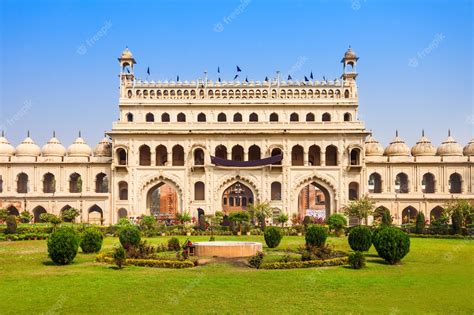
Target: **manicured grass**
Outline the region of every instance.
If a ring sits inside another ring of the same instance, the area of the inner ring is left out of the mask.
[[[334,267],[286,270],[256,270],[229,263],[218,263],[182,270],[130,267],[120,270],[95,262],[95,255],[78,254],[74,263],[68,266],[54,266],[47,257],[46,241],[0,242],[0,314],[35,313],[92,314],[139,313],[344,313],[416,314],[420,313],[473,314],[474,308],[474,241],[435,239],[412,239],[410,252],[401,265],[391,266],[382,262],[372,247],[368,255],[367,269],[353,270],[346,267]],[[304,237],[284,237],[278,249],[295,248],[304,243]],[[329,238],[328,242],[334,244],[336,249],[348,251],[347,238]],[[242,240],[263,241],[263,236],[219,237],[215,240]],[[110,249],[119,242],[117,238],[105,238],[105,249]],[[169,237],[159,237],[148,240],[152,243],[165,243]],[[191,237],[191,241],[208,240],[208,236]]]

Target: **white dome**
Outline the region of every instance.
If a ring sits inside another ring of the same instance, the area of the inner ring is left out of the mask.
[[[41,150],[39,146],[35,144],[35,143],[29,136],[22,141],[16,148],[16,155],[19,156],[38,156],[41,154]]]
[[[409,156],[410,154],[410,150],[407,144],[398,136],[398,132],[397,132],[395,137],[385,150],[384,154],[388,156]]]
[[[464,147],[463,152],[463,154],[467,156],[474,156],[474,138]],[[1,155],[1,151],[0,153]]]
[[[368,156],[382,156],[384,152],[384,150],[382,146],[376,139],[371,136],[369,136],[365,143],[365,155]]]
[[[86,143],[80,135],[68,148],[67,151],[68,156],[75,157],[87,157],[91,155],[92,154],[92,150],[91,149]]]
[[[437,151],[437,155],[444,156],[462,156],[463,152],[463,149],[460,144],[456,142],[456,140],[452,137],[451,136],[449,131],[448,133],[448,137],[441,144],[438,148]]]
[[[0,156],[13,156],[15,153],[15,149],[4,136],[2,132],[2,136],[0,138]]]
[[[104,137],[98,144],[95,148],[94,153],[95,156],[106,157],[111,157],[112,155],[112,146],[108,138],[106,137]]]
[[[423,131],[422,136],[411,150],[411,154],[414,156],[432,156],[436,155],[436,149],[432,144],[428,138],[424,136],[424,132]]]
[[[55,136],[53,134],[53,138],[52,138],[43,146],[42,151],[42,155],[46,157],[47,156],[65,156],[66,154],[66,150],[65,148]]]

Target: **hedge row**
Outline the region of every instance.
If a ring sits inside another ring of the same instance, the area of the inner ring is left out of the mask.
[[[145,267],[164,268],[181,269],[186,268],[190,268],[195,266],[193,262],[188,260],[181,261],[177,260],[166,260],[144,259],[126,259],[125,265],[129,265]],[[96,258],[96,261],[110,264],[114,264],[114,258],[108,257],[103,254],[99,254]]]
[[[348,257],[338,257],[340,258],[335,258],[323,260],[296,261],[285,262],[281,262],[263,263],[260,267],[260,269],[284,269],[305,268],[318,267],[333,266],[337,266],[344,265],[348,263]]]
[[[46,233],[29,233],[25,234],[14,234],[0,235],[0,241],[13,241],[32,240],[44,240],[48,238],[50,234]]]
[[[474,240],[474,237],[470,236],[460,235],[459,234],[453,235],[446,235],[426,234],[411,234],[410,232],[409,236],[415,238],[426,238],[445,239],[457,239]]]

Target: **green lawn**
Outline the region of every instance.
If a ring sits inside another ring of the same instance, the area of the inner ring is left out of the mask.
[[[50,264],[47,254],[45,241],[0,242],[0,314],[33,313],[62,314],[85,313],[115,314],[122,313],[333,313],[352,313],[409,314],[418,313],[469,314],[474,313],[474,241],[433,239],[412,239],[410,252],[401,265],[393,266],[384,264],[372,248],[369,253],[367,269],[359,270],[337,267],[284,270],[257,270],[227,263],[217,263],[184,270],[160,269],[137,267],[127,267],[122,270],[116,270],[107,265],[95,263],[95,255],[78,254],[74,263],[68,266],[57,266]],[[296,247],[304,244],[304,237],[284,237],[279,248]],[[348,250],[346,238],[330,238],[328,242],[335,245],[337,249]],[[118,242],[118,238],[106,238],[104,248],[109,249]],[[239,237],[238,240],[264,241],[262,236]],[[149,239],[153,243],[167,242],[168,237]],[[190,237],[193,241],[208,240],[208,237]],[[237,237],[216,237],[217,240],[233,240]]]

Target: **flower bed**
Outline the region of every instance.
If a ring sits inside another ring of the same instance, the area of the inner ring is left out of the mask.
[[[348,257],[338,257],[340,258],[335,258],[323,260],[296,261],[283,262],[279,262],[263,263],[260,267],[260,269],[286,269],[303,268],[320,267],[333,266],[337,266],[344,265],[348,263]]]
[[[190,268],[195,266],[195,263],[189,260],[170,260],[148,259],[126,259],[125,265],[129,265],[146,267],[163,268],[168,268],[177,269]],[[110,264],[114,264],[114,259],[102,253],[96,256],[96,261],[105,263]]]

